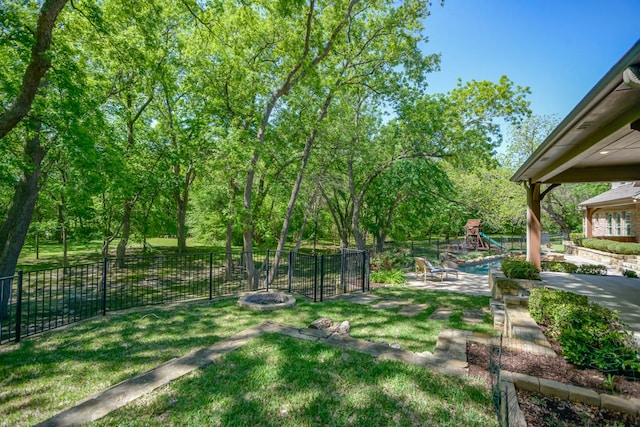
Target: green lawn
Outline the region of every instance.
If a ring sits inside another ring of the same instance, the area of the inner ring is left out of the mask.
[[[427,369],[391,362],[376,361],[369,356],[279,336],[264,336],[225,356],[209,368],[200,370],[100,420],[106,425],[298,425],[496,425],[489,391],[472,382],[434,373]],[[171,359],[209,345],[265,320],[270,320],[291,325],[306,326],[319,317],[330,317],[337,321],[350,320],[352,336],[400,344],[402,348],[414,351],[433,351],[440,328],[459,328],[489,333],[493,330],[488,318],[482,325],[464,324],[461,319],[462,309],[487,307],[489,298],[425,291],[400,287],[375,290],[379,296],[428,304],[429,309],[414,318],[397,315],[399,309],[379,310],[345,301],[330,301],[315,304],[299,299],[297,308],[263,313],[238,309],[235,299],[109,316],[29,339],[0,353],[0,413],[4,414],[3,423],[10,425],[30,425],[43,420],[93,394]],[[427,316],[441,305],[453,308],[453,316],[446,322],[429,320]]]

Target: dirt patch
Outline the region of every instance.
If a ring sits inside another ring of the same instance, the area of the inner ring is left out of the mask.
[[[592,369],[580,369],[569,363],[558,353],[558,344],[551,342],[557,354],[553,356],[539,356],[528,353],[504,349],[501,358],[501,369],[549,379],[564,383],[592,389],[604,393],[640,398],[640,381],[633,381],[620,377],[611,378],[599,371]],[[533,393],[518,391],[519,404],[530,427],[562,426],[640,426],[640,417],[603,410],[587,405],[570,402]],[[469,375],[487,378],[487,388],[490,384],[489,372],[491,353],[490,346],[469,342],[467,346],[467,358],[469,366]]]

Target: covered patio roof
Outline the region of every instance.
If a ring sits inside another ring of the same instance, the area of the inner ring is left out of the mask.
[[[518,182],[560,184],[565,183],[621,181],[640,180],[640,73],[637,68],[640,64],[640,39],[611,69],[578,104],[519,169],[510,180]],[[575,72],[580,73],[579,66]]]
[[[540,202],[555,186],[565,183],[629,181],[640,181],[640,39],[611,69],[578,104],[545,140],[510,179],[515,182],[523,183],[527,191],[527,259],[540,268],[541,263],[540,248],[541,227]],[[543,184],[551,184],[543,191]]]

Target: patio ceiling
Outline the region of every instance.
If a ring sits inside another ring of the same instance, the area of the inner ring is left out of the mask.
[[[640,65],[640,39],[594,87],[546,139],[512,177],[511,181],[534,183],[566,183],[589,182],[626,181],[640,180],[640,84],[626,84],[623,79],[623,73],[633,73],[638,77],[638,69],[632,70],[628,68]]]

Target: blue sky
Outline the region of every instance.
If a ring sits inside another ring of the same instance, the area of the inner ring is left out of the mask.
[[[497,81],[502,74],[506,75],[518,85],[529,86],[532,92],[529,97],[533,113],[542,115],[557,114],[563,119],[598,81],[640,38],[640,0],[446,0],[441,8],[439,0],[434,0],[430,15],[425,21],[425,33],[430,41],[423,46],[425,53],[441,53],[441,71],[428,75],[429,92],[447,92],[454,88],[459,77],[464,81],[475,80]]]

